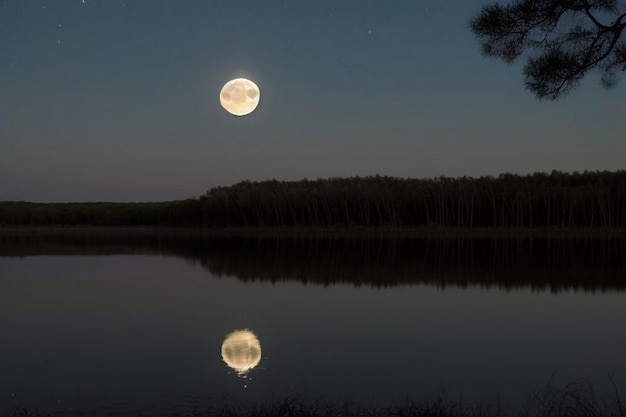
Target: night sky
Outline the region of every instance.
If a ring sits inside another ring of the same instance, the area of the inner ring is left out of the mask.
[[[319,178],[376,175],[412,177],[497,175],[502,172],[612,170],[626,168],[624,125],[626,118],[626,85],[608,91],[600,88],[597,75],[589,76],[573,93],[555,102],[540,101],[524,89],[520,63],[512,66],[484,58],[467,24],[486,2],[478,0],[279,0],[0,0],[0,200],[53,201],[158,201],[200,196],[212,187],[246,180]],[[255,113],[242,117],[231,116],[219,104],[219,91],[226,81],[239,77],[251,78],[261,89],[261,102]]]

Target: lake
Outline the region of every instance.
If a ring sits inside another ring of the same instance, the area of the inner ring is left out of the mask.
[[[581,379],[591,383],[599,396],[612,396],[613,383],[626,390],[626,237],[464,237],[378,238],[214,237],[148,234],[20,234],[0,236],[0,415],[11,415],[16,407],[75,415],[100,412],[109,415],[177,415],[212,404],[249,404],[292,397],[333,402],[358,402],[371,408],[414,401],[448,400],[519,407],[530,395],[548,384],[562,386]]]

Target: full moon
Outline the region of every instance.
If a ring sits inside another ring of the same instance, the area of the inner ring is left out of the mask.
[[[261,357],[261,349],[259,340],[253,332],[249,330],[236,330],[225,337],[221,347],[221,352],[222,358],[227,365],[238,373],[239,376],[243,377],[260,363]]]
[[[260,91],[257,85],[253,82],[244,78],[238,78],[227,82],[223,87],[220,93],[220,102],[223,108],[230,113],[237,116],[243,116],[248,114],[255,110],[259,103],[260,97]]]

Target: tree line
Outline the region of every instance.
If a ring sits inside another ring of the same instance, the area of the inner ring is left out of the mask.
[[[498,177],[462,178],[439,177],[428,179],[406,179],[378,176],[370,177],[338,178],[323,180],[244,182],[228,187],[219,187],[212,189],[200,199],[202,210],[202,223],[208,225],[253,226],[295,226],[304,225],[327,226],[453,227],[460,228],[488,227],[511,228],[564,227],[612,228],[626,226],[626,171],[608,172],[565,173],[553,171],[526,175],[502,174]]]
[[[107,202],[85,203],[42,203],[20,202],[0,202],[0,226],[22,225],[39,226],[55,225],[62,226],[190,226],[199,224],[201,218],[197,198],[177,201],[150,203],[111,203]]]
[[[406,228],[433,227],[458,228],[538,228],[545,227],[568,228],[626,228],[626,170],[564,173],[559,171],[524,175],[508,174],[478,177],[409,179],[381,176],[289,181],[270,180],[258,182],[244,181],[231,186],[213,188],[201,197],[184,200],[157,203],[52,203],[0,202],[0,225],[80,225],[113,226],[133,225],[144,226],[267,227],[388,227]]]

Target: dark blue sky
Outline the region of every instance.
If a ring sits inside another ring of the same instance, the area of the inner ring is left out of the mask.
[[[501,172],[527,173],[535,171],[624,169],[626,154],[623,128],[626,117],[626,89],[621,84],[609,92],[599,87],[597,78],[591,75],[576,91],[557,102],[540,102],[524,89],[520,65],[509,66],[483,58],[467,24],[486,2],[478,0],[335,0],[247,0],[0,0],[0,200],[59,201],[140,201],[167,200],[202,195],[208,188],[244,180],[319,178],[378,174],[405,177],[496,175]],[[219,91],[227,80],[242,76],[252,79],[261,88],[261,103],[253,114],[241,118],[228,114],[219,105]]]

